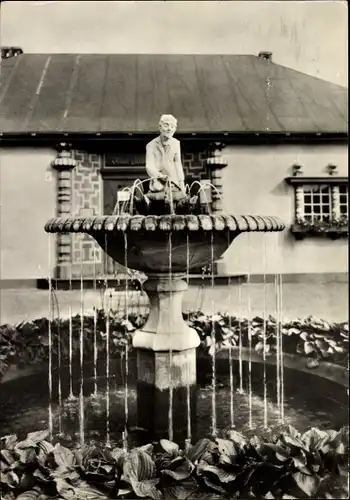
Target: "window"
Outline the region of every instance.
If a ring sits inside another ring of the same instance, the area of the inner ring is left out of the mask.
[[[326,185],[305,185],[303,188],[304,196],[303,202],[304,208],[304,217],[306,220],[313,221],[317,220],[328,221],[330,220],[332,211],[331,208],[331,187]]]
[[[296,175],[284,179],[294,187],[295,199],[295,221],[291,228],[292,232],[296,237],[301,238],[308,234],[324,234],[333,237],[346,236],[348,233],[348,178],[335,176],[323,177],[308,177],[301,175]]]

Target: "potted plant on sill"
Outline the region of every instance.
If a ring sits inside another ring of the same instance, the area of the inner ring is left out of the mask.
[[[331,218],[328,220],[318,220],[320,219],[312,220],[307,219],[304,217],[299,217],[293,225],[290,231],[299,239],[303,239],[307,235],[318,235],[332,237],[330,238],[335,239],[343,236],[346,237],[348,236],[348,215],[343,215],[338,218]]]

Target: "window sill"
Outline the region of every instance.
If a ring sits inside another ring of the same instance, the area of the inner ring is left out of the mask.
[[[348,177],[334,175],[332,176],[328,176],[310,177],[302,175],[294,175],[296,176],[291,176],[284,179],[287,184],[292,185],[317,184],[333,185],[334,184],[339,185],[348,184]]]
[[[315,237],[315,236],[320,237],[327,237],[331,239],[338,239],[344,237],[348,237],[348,227],[344,227],[330,226],[326,228],[321,229],[321,230],[314,227],[305,227],[299,224],[294,224],[291,228],[292,233],[296,239],[301,240],[305,238],[310,236]]]

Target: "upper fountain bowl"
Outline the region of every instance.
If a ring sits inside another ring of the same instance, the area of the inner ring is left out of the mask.
[[[129,268],[149,273],[181,273],[201,268],[220,258],[234,239],[243,232],[271,232],[282,231],[285,227],[283,222],[277,217],[263,216],[201,215],[163,215],[159,216],[151,215],[124,215],[113,216],[53,218],[44,226],[47,233],[86,233],[92,236],[112,259]]]

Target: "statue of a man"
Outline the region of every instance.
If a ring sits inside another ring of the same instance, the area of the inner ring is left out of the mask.
[[[177,127],[177,119],[171,115],[162,115],[159,124],[160,135],[148,143],[146,147],[146,169],[147,173],[151,179],[150,184],[150,191],[155,192],[164,191],[167,181],[170,181],[173,189],[177,187],[185,196],[186,192],[185,190],[184,173],[181,158],[180,142],[173,137]]]

